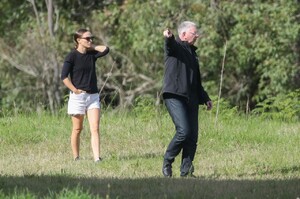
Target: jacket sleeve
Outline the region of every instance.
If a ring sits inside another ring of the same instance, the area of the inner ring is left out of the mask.
[[[171,35],[173,36],[169,38],[165,38],[165,43],[164,48],[165,52],[165,56],[169,56],[174,54],[176,43],[174,35]]]
[[[205,90],[202,85],[202,82],[200,72],[199,73],[200,84],[199,97],[199,104],[203,104],[201,105],[208,103],[206,102],[211,101],[210,97],[209,96]]]
[[[204,89],[202,85],[201,85],[200,89],[199,104],[205,104],[209,101],[211,101],[211,100],[208,95],[206,91]]]

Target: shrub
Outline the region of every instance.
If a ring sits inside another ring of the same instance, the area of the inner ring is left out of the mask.
[[[298,89],[286,95],[283,94],[275,96],[270,97],[260,103],[258,103],[256,107],[253,111],[253,113],[261,116],[264,118],[276,119],[280,119],[286,121],[292,121],[299,120],[300,118],[300,107],[299,103],[300,97],[300,90]]]

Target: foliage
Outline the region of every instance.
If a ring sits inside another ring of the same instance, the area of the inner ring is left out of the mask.
[[[211,99],[214,103],[214,107],[211,111],[213,115],[216,115],[217,113],[217,108],[219,108],[219,112],[218,114],[222,116],[223,119],[227,119],[226,118],[230,119],[231,117],[239,114],[237,106],[232,106],[230,103],[230,101],[225,99],[226,98],[221,98],[218,100],[216,96],[211,96]],[[202,108],[205,110],[206,108],[205,104]]]
[[[246,4],[228,1],[222,1],[215,10],[217,14],[213,16],[214,24],[209,21],[204,23],[204,29],[213,25],[213,29],[209,29],[207,40],[203,39],[204,47],[204,65],[208,67],[212,74],[219,74],[214,72],[216,66],[221,66],[220,61],[220,57],[214,53],[222,50],[224,41],[228,41],[228,48],[226,58],[224,80],[223,96],[228,97],[233,104],[244,106],[249,99],[251,107],[258,102],[270,95],[275,96],[280,93],[286,93],[298,87],[294,83],[294,79],[299,69],[297,62],[299,56],[299,52],[295,47],[299,32],[300,27],[295,16],[299,7],[295,1],[283,1],[271,3],[257,0]],[[210,78],[217,79],[215,76]],[[212,44],[209,40],[213,40]],[[205,58],[209,55],[209,59]],[[210,59],[214,57],[218,59]]]
[[[23,21],[26,21],[31,17],[27,14],[30,10],[30,5],[29,3],[25,1],[15,0],[2,0],[0,3],[0,31],[1,37],[8,39],[8,42],[12,44],[15,43],[14,39],[20,36],[20,30]]]
[[[257,104],[257,105],[253,112],[254,114],[258,114],[264,118],[279,119],[279,120],[288,121],[299,121],[300,117],[300,103],[299,105],[300,97],[300,91],[299,89],[295,91],[284,95],[279,95],[275,97],[271,97]]]
[[[64,1],[53,1],[53,12],[50,17],[46,1],[26,1],[22,2],[5,0],[0,3],[1,14],[0,26],[1,36],[0,83],[0,101],[2,112],[6,112],[10,110],[26,110],[49,109],[55,112],[63,105],[63,95],[67,93],[59,78],[62,62],[67,52],[73,47],[71,35],[79,27],[89,28],[97,38],[96,42],[106,44],[112,48],[107,58],[98,61],[99,88],[103,88],[102,94],[105,104],[123,107],[131,107],[139,96],[149,95],[155,98],[159,95],[161,87],[163,74],[163,40],[162,31],[168,27],[176,34],[176,27],[182,20],[191,20],[199,24],[203,33],[197,44],[200,57],[202,78],[204,86],[211,96],[217,96],[220,70],[224,53],[226,53],[225,69],[222,93],[222,97],[229,100],[231,106],[242,110],[248,106],[252,109],[259,103],[269,98],[274,98],[281,94],[285,95],[297,89],[300,81],[299,57],[300,53],[299,25],[299,1],[270,1],[258,0],[246,1],[242,0],[236,1],[193,0],[183,1],[176,0],[134,1],[113,0],[97,1],[92,0]],[[223,52],[225,41],[228,45],[227,52]],[[49,26],[49,19],[53,19],[53,24]],[[35,2],[35,10],[30,2]],[[31,71],[38,75],[33,76]]]
[[[139,97],[135,99],[135,103],[133,105],[133,111],[139,119],[141,119],[145,121],[149,121],[156,117],[158,113],[158,109],[161,107],[156,107],[155,104],[153,97],[149,97],[145,96],[143,97]]]
[[[29,192],[31,191],[26,190],[22,190],[22,191],[17,189],[16,187],[15,189],[15,193],[11,194],[10,193],[8,197],[7,195],[3,193],[3,190],[0,190],[0,197],[3,199],[12,199],[10,198],[16,199],[14,198],[21,199],[35,199],[39,198],[32,193]]]
[[[176,23],[183,17],[184,10],[179,10],[179,13],[174,13],[174,10],[178,10],[177,6],[180,1],[173,1],[172,4],[168,1],[128,1],[121,6],[114,4],[108,5],[104,11],[95,12],[93,20],[97,23],[92,24],[91,28],[96,32],[103,32],[104,36],[99,36],[103,41],[108,43],[112,50],[111,54],[115,64],[113,76],[108,81],[106,89],[118,90],[119,96],[119,106],[130,106],[139,95],[150,94],[156,96],[160,89],[163,70],[163,41],[162,32],[165,27],[170,27],[174,28]],[[102,71],[108,71],[111,67],[111,61],[107,64],[103,63]],[[171,16],[175,21],[166,21],[165,18]],[[186,7],[187,2],[180,7]],[[102,22],[102,28],[99,24],[99,21]],[[152,16],[160,16],[154,18]]]
[[[89,199],[91,198],[91,194],[89,192],[85,192],[82,188],[78,186],[76,189],[72,190],[70,190],[66,188],[64,189],[59,193],[58,194],[54,192],[49,198],[53,198],[68,199]],[[103,198],[101,197],[92,197],[96,199],[99,198]]]

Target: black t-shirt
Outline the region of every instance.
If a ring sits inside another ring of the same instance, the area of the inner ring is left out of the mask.
[[[61,78],[62,80],[66,78],[70,75],[70,78],[73,85],[78,89],[80,89],[86,91],[90,93],[96,93],[98,92],[97,83],[96,71],[96,67],[95,63],[98,58],[103,56],[107,54],[109,50],[108,47],[103,53],[94,50],[92,51],[88,51],[84,54],[81,53],[75,49],[70,52],[66,57],[64,61],[63,70],[62,68]]]

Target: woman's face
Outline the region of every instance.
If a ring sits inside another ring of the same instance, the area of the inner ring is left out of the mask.
[[[88,32],[83,33],[82,37],[81,37],[77,39],[78,43],[78,45],[79,45],[85,48],[89,48],[93,45],[92,44],[94,38],[91,33],[91,32],[88,31]]]

